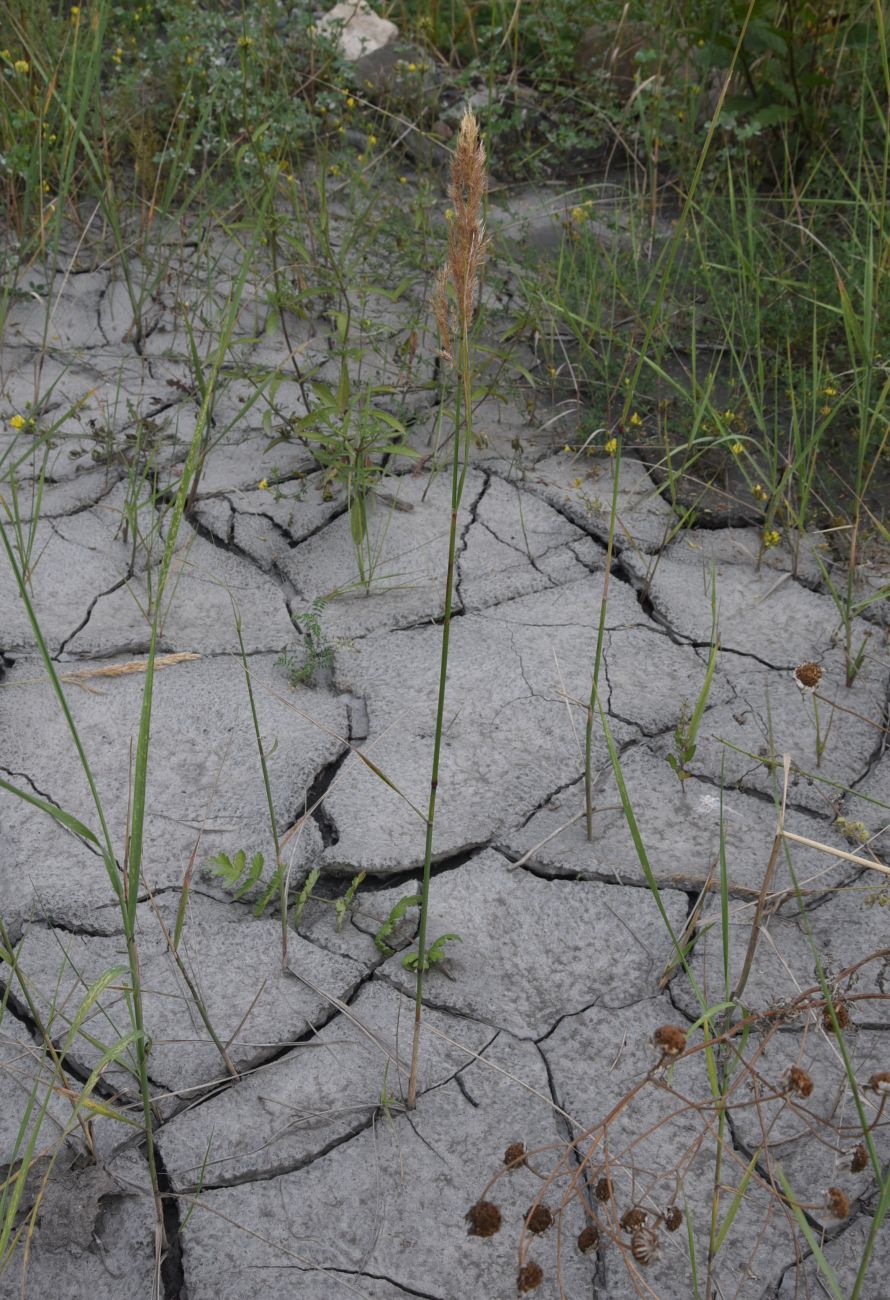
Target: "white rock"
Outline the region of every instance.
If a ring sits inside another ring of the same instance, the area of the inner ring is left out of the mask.
[[[344,0],[333,7],[319,22],[319,30],[326,33],[337,30],[337,42],[341,52],[347,60],[354,61],[388,44],[398,36],[398,30],[395,24],[378,16],[364,0]]]

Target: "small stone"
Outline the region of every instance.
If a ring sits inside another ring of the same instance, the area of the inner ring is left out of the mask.
[[[398,29],[395,24],[378,16],[364,0],[350,0],[336,4],[318,23],[318,30],[325,35],[334,35],[341,54],[350,62],[354,62],[364,56],[387,45],[398,36]]]

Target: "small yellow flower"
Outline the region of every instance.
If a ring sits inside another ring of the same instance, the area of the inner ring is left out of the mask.
[[[329,168],[329,173],[334,176],[339,175],[340,171],[340,167],[336,164],[332,164]]]
[[[351,109],[355,107],[355,100],[353,96],[348,96],[346,100],[346,104],[347,108]]]
[[[613,436],[604,443],[604,450],[608,455],[612,456],[616,454],[618,447],[618,438]]]
[[[399,177],[399,183],[403,185],[408,183],[407,182],[407,177],[403,175]]]
[[[44,180],[42,187],[44,193],[50,193],[50,186],[48,182]]]
[[[343,125],[339,125],[337,129],[339,134],[343,135],[344,133],[345,135],[345,129],[346,129]]]
[[[820,407],[820,414],[826,416],[830,414],[832,409],[830,405],[826,404]]]
[[[70,8],[70,15],[72,20],[76,21],[79,17],[81,11],[79,6],[75,5]]]
[[[374,134],[369,134],[366,138],[367,144],[370,148],[374,146],[378,143],[378,139]]]
[[[0,58],[8,61],[11,57],[9,48],[5,48],[2,50],[0,50]]]
[[[409,62],[408,67],[408,71],[413,73],[417,71],[417,65],[413,62]]]
[[[582,486],[582,479],[579,477],[577,477],[572,480],[572,486],[577,489]]]
[[[122,47],[118,46],[112,56],[112,62],[117,65],[120,65],[122,60],[122,54],[123,52]]]
[[[739,441],[735,441],[731,446],[730,450],[733,455],[738,456],[742,454],[744,450],[744,445]]]
[[[837,395],[837,389],[832,386],[826,386],[822,391],[825,396],[829,397],[833,397]]]
[[[768,494],[761,484],[758,483],[753,486],[751,490],[753,495],[757,500],[764,501],[768,500]]]
[[[635,427],[641,426],[643,422],[642,419],[636,411],[631,414],[630,420],[630,424]]]
[[[14,62],[14,70],[18,73],[24,75],[30,72],[30,66],[28,60],[21,59]]]
[[[763,535],[763,545],[765,549],[769,549],[778,545],[781,539],[779,531],[773,530],[766,530]]]
[[[259,481],[258,486],[258,490],[267,490],[269,486],[268,479],[264,478]]]
[[[727,424],[731,424],[736,418],[736,414],[733,410],[729,409],[724,412],[723,417],[724,420]]]
[[[356,159],[359,164],[364,164],[365,160],[365,154],[363,153],[358,154]]]
[[[255,42],[253,37],[246,35],[238,36],[237,44],[239,48],[247,49],[253,46]]]
[[[25,418],[17,413],[9,421],[11,427],[15,430],[20,430],[25,426],[26,422]]]
[[[551,365],[547,365],[547,372],[550,377],[553,378],[557,377],[558,373],[557,368]]]
[[[579,223],[583,222],[587,215],[584,209],[580,206],[574,206],[571,210],[570,214],[572,221]]]
[[[446,209],[444,215],[447,222],[452,222],[454,218],[454,211],[450,207]]]
[[[572,454],[572,449],[570,445],[566,444],[563,449],[564,454]]]

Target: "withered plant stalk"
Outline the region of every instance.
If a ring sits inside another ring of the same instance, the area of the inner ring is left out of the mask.
[[[485,153],[475,115],[466,111],[461,122],[457,144],[452,161],[448,193],[451,204],[447,261],[436,277],[432,305],[439,331],[442,355],[455,372],[455,428],[453,442],[451,508],[438,695],[421,895],[416,977],[415,1014],[407,1105],[412,1109],[416,1100],[427,931],[429,890],[444,713],[450,630],[456,560],[458,517],[469,461],[472,432],[472,382],[469,338],[481,267],[488,247],[481,214],[485,183]]]

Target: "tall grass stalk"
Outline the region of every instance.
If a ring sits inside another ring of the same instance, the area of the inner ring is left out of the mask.
[[[455,432],[453,440],[451,510],[438,694],[420,907],[414,1026],[407,1104],[412,1109],[416,1100],[421,1026],[430,879],[440,759],[443,731],[451,616],[456,565],[458,516],[468,467],[472,430],[472,378],[469,339],[480,272],[487,246],[481,214],[485,185],[485,153],[475,115],[466,111],[461,122],[458,141],[452,161],[448,193],[452,205],[447,262],[438,274],[432,301],[444,356],[456,372],[455,397]],[[449,286],[455,303],[449,304]]]

